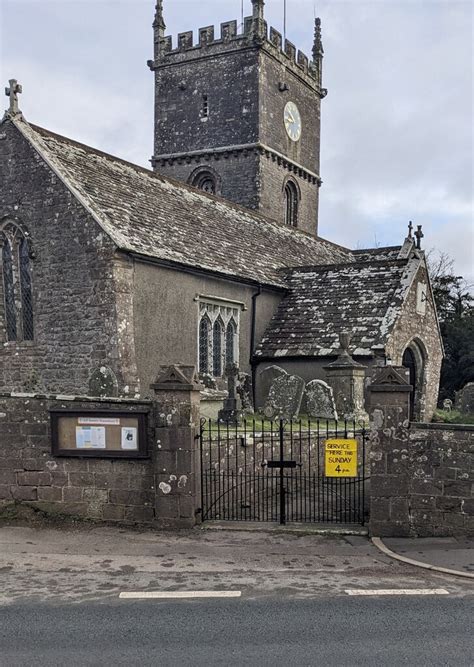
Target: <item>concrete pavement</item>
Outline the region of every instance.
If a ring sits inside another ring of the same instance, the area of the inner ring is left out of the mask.
[[[0,528],[0,604],[10,604],[21,601],[84,601],[114,599],[123,591],[172,590],[241,590],[243,597],[252,599],[271,596],[306,598],[331,595],[344,595],[346,589],[369,588],[445,588],[453,595],[461,596],[474,593],[474,582],[429,572],[397,562],[378,551],[366,536],[340,536],[270,532],[192,530],[176,532],[142,532],[116,528],[81,526],[60,529],[4,526]]]

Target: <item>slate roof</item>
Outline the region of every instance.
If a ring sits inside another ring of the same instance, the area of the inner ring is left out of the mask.
[[[370,261],[358,262],[328,266],[306,267],[291,270],[287,276],[288,293],[280,303],[256,351],[256,357],[267,358],[298,356],[329,356],[339,353],[339,332],[350,331],[353,335],[350,351],[356,355],[372,355],[372,347],[384,347],[402,306],[409,288],[422,260],[422,256],[416,253],[407,259],[379,259],[375,252]]]
[[[285,281],[280,269],[310,264],[327,264],[353,261],[353,255],[349,250],[265,218],[258,214],[160,175],[27,123],[22,119],[13,119],[14,124],[67,186],[87,208],[120,249],[161,260],[277,287],[285,287]]]

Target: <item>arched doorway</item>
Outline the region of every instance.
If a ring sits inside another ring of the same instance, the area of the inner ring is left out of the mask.
[[[421,347],[416,341],[412,341],[407,347],[403,353],[402,362],[403,367],[407,368],[409,372],[409,382],[413,389],[410,396],[410,420],[414,421],[421,419],[421,407],[423,392],[424,369],[425,361],[425,356]]]

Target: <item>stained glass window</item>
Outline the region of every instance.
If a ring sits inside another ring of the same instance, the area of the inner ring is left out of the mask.
[[[209,353],[210,321],[207,316],[203,316],[200,321],[199,330],[199,372],[203,374],[209,373]]]
[[[229,302],[200,301],[199,311],[200,315],[199,326],[198,356],[199,372],[203,374],[209,374],[216,378],[223,378],[225,367],[228,363],[238,363],[239,309]]]
[[[228,323],[226,330],[226,364],[231,364],[235,362],[235,339],[237,328],[235,323],[232,318]]]
[[[33,340],[34,327],[33,326],[33,310],[30,267],[30,262],[29,249],[27,240],[23,238],[20,244],[19,251],[20,279],[21,300],[22,308],[23,340]]]
[[[5,239],[3,243],[2,255],[3,278],[5,315],[7,340],[12,341],[17,340],[17,323],[15,303],[13,265],[12,249],[9,240]]]
[[[222,374],[222,345],[223,325],[221,320],[217,319],[214,324],[213,329],[213,375],[216,377],[220,377]]]

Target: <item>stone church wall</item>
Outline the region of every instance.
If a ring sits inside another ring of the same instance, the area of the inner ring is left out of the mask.
[[[87,393],[88,379],[93,369],[104,364],[110,366],[121,379],[115,308],[116,275],[111,266],[114,249],[113,244],[88,213],[10,123],[2,125],[2,136],[0,142],[0,179],[2,183],[2,200],[0,204],[0,218],[11,216],[29,235],[34,256],[31,261],[34,323],[34,341],[7,342],[5,331],[0,329],[0,390],[32,391],[36,390],[59,393]],[[5,321],[1,312],[0,321]]]
[[[154,376],[160,366],[176,362],[191,365],[197,365],[198,349],[198,319],[199,307],[196,296],[218,297],[243,303],[245,310],[240,309],[240,332],[239,365],[242,372],[250,373],[252,298],[259,290],[255,287],[230,281],[220,280],[190,272],[178,271],[151,264],[136,261],[134,283],[135,287],[134,306],[135,338],[138,371],[141,381],[142,395],[147,395],[148,386],[155,380]],[[282,297],[282,292],[264,290],[256,299],[257,310],[255,340],[259,342]]]
[[[417,284],[420,282],[428,286],[428,279],[426,268],[421,267],[414,281],[404,305],[400,316],[390,337],[387,347],[387,355],[391,357],[394,365],[402,365],[403,354],[408,345],[413,341],[417,344],[424,357],[421,381],[415,399],[415,410],[417,419],[421,421],[430,421],[437,404],[440,373],[443,353],[440,345],[438,328],[435,308],[431,293],[427,289],[426,302],[426,311],[424,315],[417,313]]]

